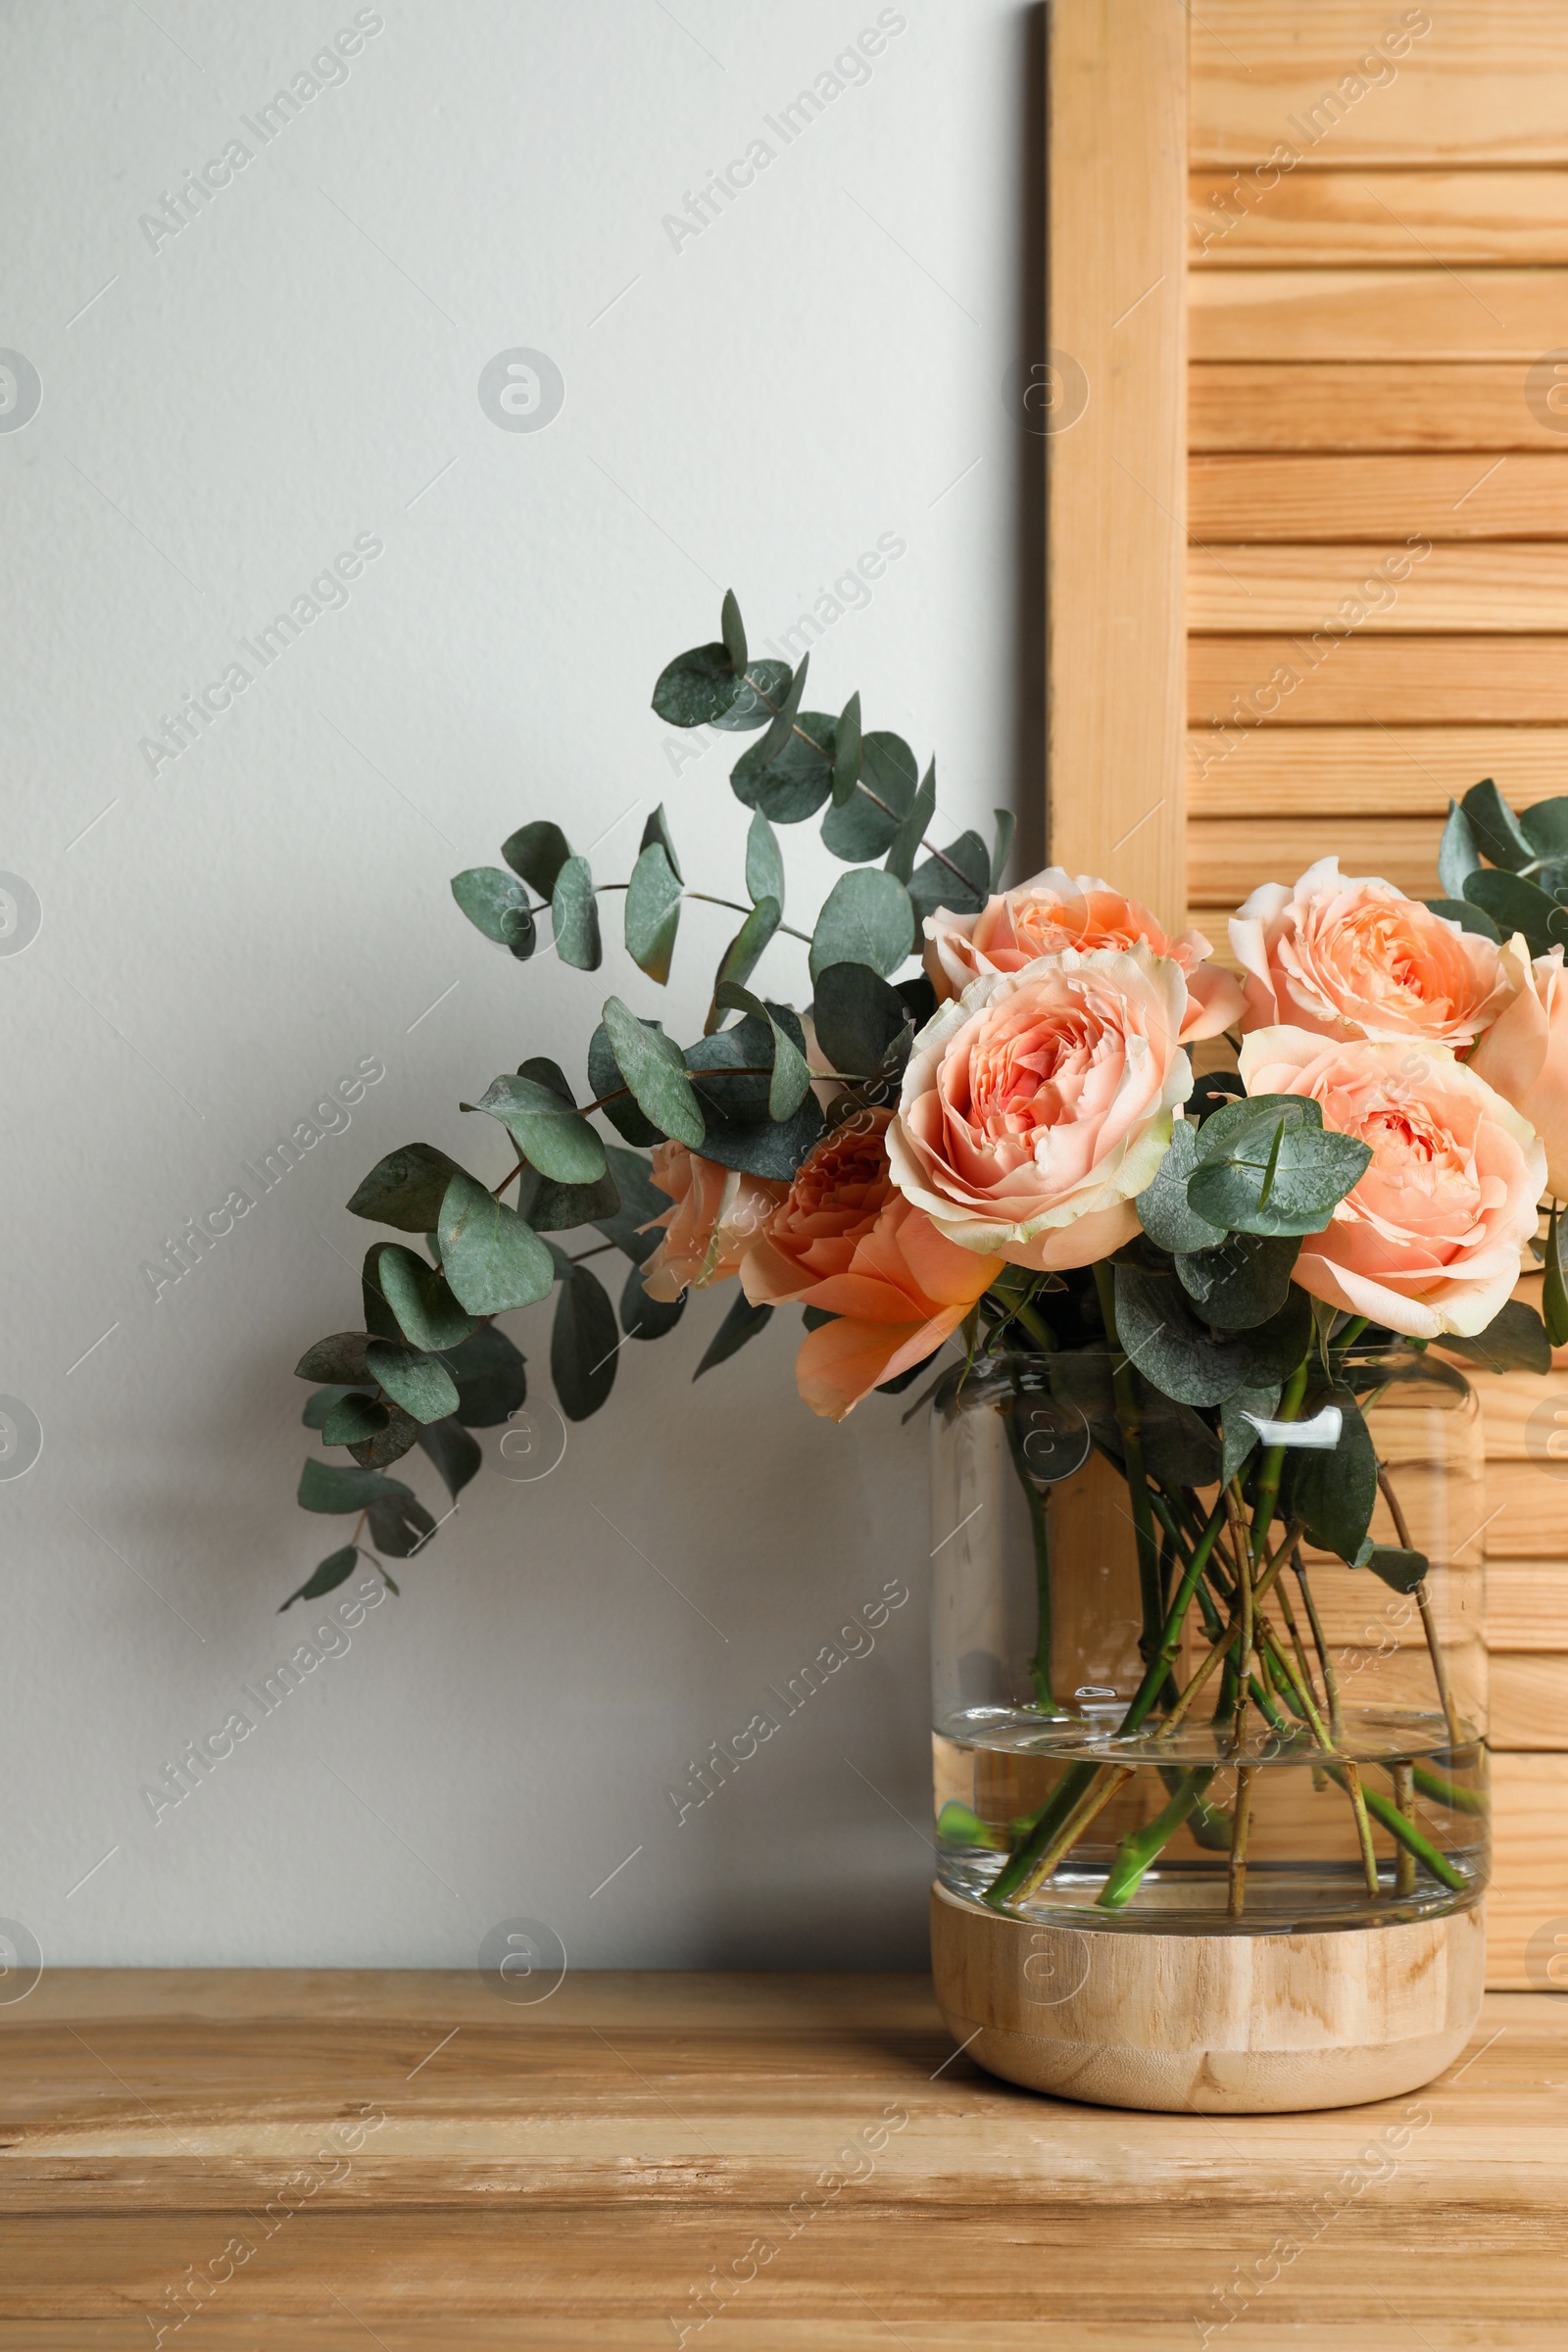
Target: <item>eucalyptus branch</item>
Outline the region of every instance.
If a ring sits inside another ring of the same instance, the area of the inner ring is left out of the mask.
[[[699,891],[688,890],[683,894],[687,898],[723,907],[749,916],[755,908]],[[810,936],[781,921],[778,926],[778,931],[809,946],[811,942]]]
[[[714,1080],[752,1077],[772,1076],[771,1068],[748,1065],[729,1068],[719,1067],[701,1070],[695,1073],[706,1085]],[[631,1098],[633,1089],[624,1085],[581,1106],[579,1115],[586,1117],[589,1112],[606,1108],[611,1103]],[[498,1198],[514,1180],[532,1164],[520,1153],[516,1163],[498,1184],[490,1188],[491,1198]]]
[[[901,826],[906,819],[858,776],[855,789],[861,793],[897,826]],[[973,884],[959,867],[928,839],[922,837],[920,846],[969,889]],[[745,681],[760,701],[776,718],[783,707],[773,702],[765,692],[754,679],[749,669],[744,673]],[[821,758],[826,759],[824,747],[811,738],[797,721],[791,721],[791,732]]]

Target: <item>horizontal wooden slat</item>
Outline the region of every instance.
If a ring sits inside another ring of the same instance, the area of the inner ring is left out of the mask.
[[[1488,1646],[1494,1651],[1568,1651],[1568,1558],[1505,1560],[1488,1557],[1486,1622]],[[1559,1706],[1564,1719],[1568,1723],[1568,1664],[1558,1668]]]
[[[1530,409],[1526,397],[1527,362],[1442,364],[1414,359],[1357,365],[1327,360],[1290,364],[1247,363],[1192,366],[1189,370],[1189,440],[1194,451],[1494,452],[1562,450],[1566,436]]]
[[[1561,1754],[1503,1754],[1494,1755],[1492,1769],[1494,1814],[1494,1879],[1488,1901],[1489,1984],[1503,1988],[1547,1989],[1526,1974],[1526,1951],[1532,1937],[1556,1919],[1568,1933],[1568,1756]]]
[[[1345,817],[1336,821],[1329,839],[1319,818],[1298,816],[1188,820],[1188,898],[1235,906],[1264,881],[1289,882],[1325,854],[1337,854],[1344,874],[1381,875],[1413,896],[1437,895],[1436,858],[1442,823],[1434,818]]]
[[[1553,1374],[1548,1378],[1522,1371],[1485,1375],[1474,1382],[1484,1417],[1485,1447],[1489,1462],[1534,1463],[1547,1477],[1568,1491],[1568,1349],[1555,1354]],[[1539,1306],[1541,1282],[1535,1278],[1520,1291]]]
[[[1391,816],[1444,815],[1448,802],[1491,774],[1513,805],[1522,807],[1568,787],[1568,728],[1525,727],[1303,728],[1277,724],[1227,739],[1196,726],[1189,734],[1189,810],[1199,817],[1293,812],[1320,819],[1376,809]]]
[[[1568,12],[1531,0],[1435,0],[1419,12],[1355,0],[1204,0],[1191,11],[1191,155],[1199,166],[1248,164],[1287,142],[1315,163],[1560,163],[1568,161],[1568,117],[1560,95],[1568,69]]]
[[[1568,328],[1568,270],[1500,270],[1479,268],[1464,270],[1430,269],[1370,270],[1321,270],[1193,272],[1190,279],[1191,357],[1196,361],[1471,360],[1535,362],[1563,345]]]
[[[1473,631],[1495,635],[1568,630],[1568,549],[1509,542],[1437,546],[1423,541],[1413,516],[1403,539],[1355,546],[1212,545],[1191,548],[1188,568],[1188,617],[1191,630],[1220,633],[1312,630],[1339,614],[1364,632],[1390,633]]]
[[[1376,637],[1363,634],[1338,642],[1313,667],[1306,643],[1292,637],[1193,637],[1189,643],[1190,719],[1200,724],[1222,722],[1232,711],[1233,702],[1267,686],[1277,669],[1295,677],[1295,686],[1281,685],[1278,711],[1262,715],[1297,725],[1403,723],[1568,722],[1568,643],[1557,637]]]
[[[1561,171],[1289,169],[1265,165],[1259,171],[1195,172],[1190,178],[1189,254],[1193,267],[1414,265],[1428,259],[1458,264],[1558,265],[1568,263],[1568,174]]]
[[[1497,1751],[1568,1751],[1568,1652],[1494,1652],[1490,1664],[1490,1744]]]
[[[1196,456],[1189,466],[1189,529],[1195,543],[1314,543],[1400,539],[1417,530],[1431,541],[1540,540],[1568,536],[1568,441],[1566,435],[1561,454],[1451,454],[1417,456]]]
[[[1486,1531],[1486,1549],[1491,1558],[1532,1560],[1544,1557],[1568,1555],[1568,1478],[1550,1475],[1532,1462],[1488,1460],[1487,1483],[1488,1513],[1495,1513]]]

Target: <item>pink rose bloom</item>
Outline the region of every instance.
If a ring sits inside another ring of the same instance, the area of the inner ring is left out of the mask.
[[[1132,1199],[1152,1180],[1170,1140],[1173,1110],[1191,1093],[1192,1069],[1179,1042],[1188,1004],[1187,975],[1181,965],[1140,944],[1126,950],[1065,951],[1009,972],[983,972],[937,1013],[915,1040],[887,1142],[893,1180],[945,1237],[967,1250],[1039,1270],[1089,1265],[1123,1244],[1140,1229]]]
[[[1568,981],[1561,945],[1531,962],[1524,941],[1517,937],[1500,953],[1504,970],[1518,991],[1483,1036],[1466,1065],[1513,1105],[1535,1127],[1546,1153],[1548,1191],[1559,1200],[1568,1200]]]
[[[1229,972],[1205,963],[1212,951],[1209,941],[1195,930],[1171,940],[1149,910],[1093,876],[1071,876],[1063,868],[1052,867],[1004,895],[994,896],[977,915],[956,915],[944,908],[925,920],[925,967],[941,1002],[958,996],[972,979],[987,971],[1015,971],[1044,956],[1055,956],[1066,950],[1128,949],[1142,942],[1155,956],[1174,959],[1187,975],[1188,1002],[1180,1035],[1184,1044],[1220,1034],[1241,1019],[1244,1002],[1240,985]]]
[[[703,1288],[736,1274],[745,1253],[788,1192],[788,1185],[734,1172],[697,1154],[680,1143],[665,1141],[652,1152],[652,1181],[673,1199],[674,1206],[641,1230],[663,1229],[664,1239],[642,1266],[643,1286],[650,1298],[669,1302],[687,1288]]]
[[[1417,1040],[1463,1050],[1498,1015],[1510,994],[1495,944],[1446,919],[1378,877],[1342,877],[1336,857],[1315,862],[1292,887],[1267,883],[1252,893],[1229,925],[1232,944],[1245,975],[1246,1030],[1288,1022],[1325,1036]]]
[[[1325,1129],[1355,1136],[1373,1151],[1371,1164],[1321,1233],[1304,1238],[1293,1278],[1311,1295],[1410,1337],[1434,1341],[1446,1333],[1471,1336],[1485,1329],[1511,1294],[1521,1274],[1521,1250],[1536,1230],[1538,1203],[1545,1177],[1545,1154],[1529,1122],[1470,1069],[1438,1045],[1413,1053],[1403,1041],[1333,1041],[1294,1025],[1252,1031],[1242,1045],[1241,1071],[1250,1094],[1306,1095],[1320,1103]]]
[[[794,1302],[817,1307],[837,1318],[807,1334],[796,1361],[800,1396],[814,1412],[839,1421],[876,1386],[926,1360],[960,1324],[972,1305],[1002,1269],[1002,1261],[953,1246],[892,1185],[884,1144],[890,1111],[858,1112],[823,1139],[799,1168],[786,1200],[745,1257],[741,1285],[753,1304]]]

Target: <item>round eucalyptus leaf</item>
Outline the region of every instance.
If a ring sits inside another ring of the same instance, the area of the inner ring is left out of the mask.
[[[797,714],[790,731],[777,752],[769,756],[768,747],[772,732],[741,757],[731,774],[731,788],[744,806],[760,810],[773,824],[794,824],[810,817],[828,797],[833,777],[834,719],[823,712],[804,711]]]
[[[411,1347],[376,1341],[367,1350],[368,1371],[393,1401],[421,1424],[442,1419],[456,1411],[459,1399],[455,1384],[439,1357]]]
[[[760,661],[750,663],[736,699],[728,709],[711,722],[718,729],[731,732],[752,731],[772,723],[788,693],[792,674],[788,664],[778,661]]]
[[[531,953],[536,939],[536,927],[526,889],[514,875],[494,866],[468,869],[452,878],[451,887],[455,902],[482,935],[523,956]]]
[[[653,691],[652,706],[656,713],[669,724],[682,728],[718,723],[739,698],[742,688],[725,644],[718,642],[695,648],[675,658],[661,674]]]
[[[913,953],[914,919],[908,891],[894,876],[874,869],[860,868],[843,874],[834,886],[818,917],[808,956],[812,983],[832,964],[858,961],[887,978]]]
[[[640,1110],[662,1135],[696,1150],[704,1145],[704,1123],[678,1050],[662,1033],[640,1021],[618,998],[611,997],[603,1007],[604,1028],[617,1066]]]

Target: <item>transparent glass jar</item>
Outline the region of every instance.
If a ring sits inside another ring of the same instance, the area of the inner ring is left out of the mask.
[[[1441,1916],[1479,1899],[1488,1869],[1484,1617],[1484,1460],[1478,1403],[1462,1374],[1437,1357],[1350,1348],[1340,1377],[1362,1407],[1378,1464],[1374,1565],[1353,1569],[1269,1524],[1245,1700],[1236,1667],[1245,1538],[1219,1505],[1217,1416],[1171,1403],[1104,1349],[1002,1355],[951,1374],[934,1399],[932,1510],[935,1811],[940,1882],[953,1893],[1033,1921],[1167,1933],[1304,1931]],[[1141,1546],[1124,1463],[1128,1398],[1153,1503],[1155,1544]],[[1320,1415],[1298,1426],[1268,1422],[1243,1481],[1284,1437],[1284,1495]],[[1211,1512],[1222,1527],[1171,1647],[1171,1605]],[[1169,1664],[1148,1694],[1163,1639]]]

